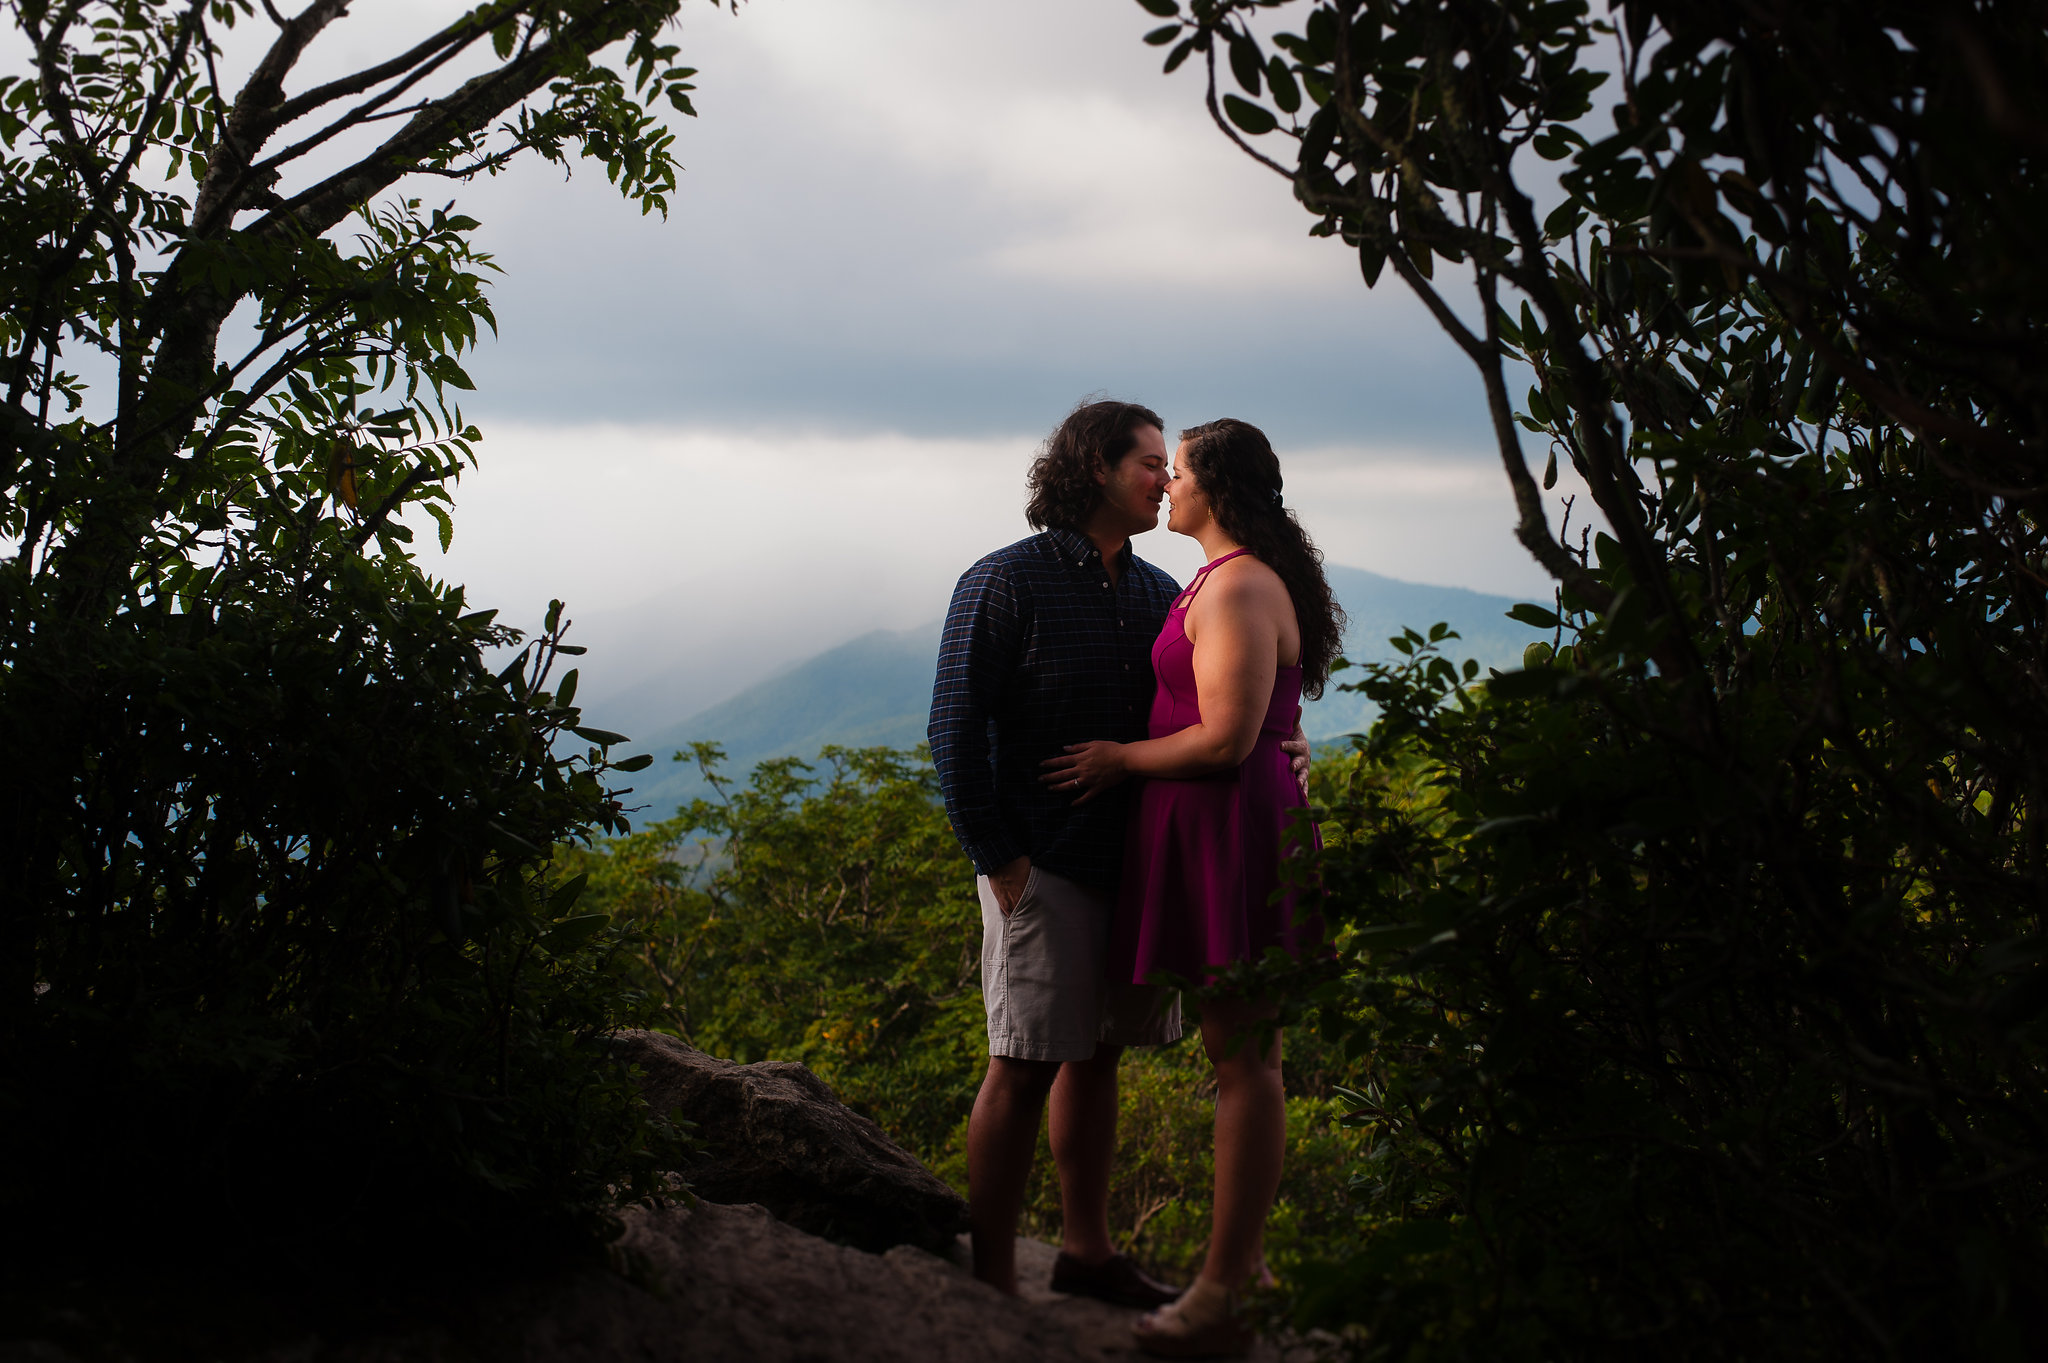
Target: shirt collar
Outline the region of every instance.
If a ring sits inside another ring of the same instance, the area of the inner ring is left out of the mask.
[[[1085,567],[1100,561],[1099,552],[1092,539],[1082,532],[1066,528],[1054,527],[1046,532],[1063,564],[1074,567]],[[1117,558],[1119,573],[1129,567],[1133,557],[1130,542],[1127,538]]]

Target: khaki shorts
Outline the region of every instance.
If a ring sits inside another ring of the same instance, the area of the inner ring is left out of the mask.
[[[1007,917],[1000,912],[987,876],[977,878],[983,921],[982,978],[991,1055],[1022,1059],[1063,1061],[1091,1059],[1098,1045],[1163,1045],[1181,1038],[1182,1027],[1179,992],[1158,986],[1108,982],[1105,963],[1114,896],[1033,866],[1017,904]]]

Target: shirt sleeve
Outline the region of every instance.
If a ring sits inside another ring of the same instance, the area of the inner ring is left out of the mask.
[[[1023,615],[1015,588],[999,565],[978,564],[960,579],[951,601],[942,633],[928,733],[929,744],[949,818],[962,847],[982,875],[990,874],[1029,851],[999,815],[990,728],[1021,658]]]

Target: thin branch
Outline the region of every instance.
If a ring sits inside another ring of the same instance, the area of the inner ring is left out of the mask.
[[[322,85],[281,103],[273,110],[274,126],[285,126],[327,103],[361,93],[431,57],[446,45],[459,42],[463,45],[531,8],[531,3],[522,3],[499,12],[488,25],[479,26],[474,15],[468,15],[407,51],[378,65]]]
[[[1206,106],[1217,126],[1244,153],[1284,178],[1292,179],[1295,173],[1251,146],[1227,120],[1220,109],[1217,91],[1216,56],[1216,44],[1212,39],[1207,45],[1205,53],[1207,72]]]
[[[220,140],[193,204],[191,232],[196,236],[211,235],[225,213],[229,218],[244,191],[251,169],[248,158],[260,149],[280,124],[274,112],[283,100],[283,82],[313,39],[345,11],[347,0],[318,0],[281,27],[279,35],[252,72],[222,123]],[[247,155],[233,154],[246,147]]]
[[[414,467],[402,481],[382,501],[370,517],[364,520],[353,535],[353,547],[359,551],[376,535],[389,515],[400,503],[408,493],[439,471],[435,465],[423,461]]]
[[[317,148],[337,136],[375,118],[394,116],[400,111],[378,112],[381,107],[412,88],[461,54],[482,33],[478,32],[451,46],[411,73],[402,81],[350,110],[316,133],[267,158],[252,170],[255,174],[275,173],[279,168]],[[415,112],[432,108],[434,101],[426,100],[409,108]]]

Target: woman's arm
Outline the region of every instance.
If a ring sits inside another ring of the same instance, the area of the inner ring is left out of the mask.
[[[1270,569],[1253,561],[1242,572],[1216,572],[1197,598],[1187,622],[1201,721],[1166,737],[1125,744],[1099,742],[1071,746],[1065,754],[1047,761],[1041,780],[1057,789],[1075,789],[1078,804],[1131,775],[1187,779],[1222,772],[1240,765],[1253,749],[1269,705],[1277,671],[1282,622],[1279,608],[1292,609],[1284,587]]]

